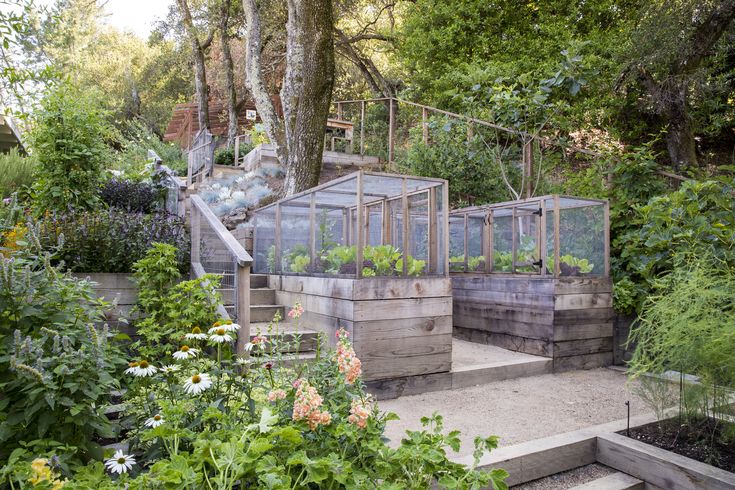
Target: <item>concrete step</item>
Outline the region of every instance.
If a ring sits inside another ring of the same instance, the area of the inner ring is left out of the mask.
[[[282,318],[284,318],[284,307],[279,305],[250,305],[250,319],[251,323],[268,322],[272,321],[276,313],[280,312]]]
[[[250,301],[251,305],[271,305],[275,304],[276,300],[275,294],[275,290],[270,289],[266,288],[251,288],[250,293]]]
[[[263,322],[259,323],[251,323],[250,328],[251,338],[259,333],[269,337],[278,334],[282,339],[285,344],[283,352],[310,352],[316,350],[318,338],[318,332],[310,329],[300,328],[296,329],[295,325],[286,323],[279,324],[277,333],[273,327],[269,330],[269,322]],[[298,336],[298,345],[294,344]]]
[[[264,274],[250,274],[250,288],[268,288],[268,282],[267,280],[268,276]]]
[[[625,473],[620,472],[617,472],[574,487],[570,490],[644,490],[645,486],[644,482]]]

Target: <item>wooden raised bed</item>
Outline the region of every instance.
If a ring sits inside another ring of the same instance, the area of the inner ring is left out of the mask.
[[[470,341],[496,345],[512,350],[552,358],[555,371],[592,368],[611,364],[613,357],[613,335],[612,280],[605,277],[555,277],[476,274],[456,274],[451,276],[454,303],[453,316],[456,336]]]
[[[306,311],[300,322],[313,329],[325,332],[333,344],[336,332],[341,326],[349,332],[355,350],[363,365],[364,379],[373,380],[425,375],[450,371],[452,346],[452,296],[450,279],[445,277],[377,278],[359,279],[303,276],[269,275],[269,287],[276,290],[277,303],[289,306],[300,301]]]
[[[132,274],[124,273],[76,273],[72,275],[81,279],[87,279],[93,282],[93,291],[97,297],[113,304],[110,310],[105,313],[107,323],[121,332],[130,335],[136,335],[134,329],[126,322],[120,322],[121,318],[129,319],[132,310],[137,301],[138,293],[138,289],[136,284],[133,279]]]

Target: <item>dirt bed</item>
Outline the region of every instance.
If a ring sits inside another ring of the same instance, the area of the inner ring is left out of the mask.
[[[475,436],[496,435],[500,437],[500,446],[506,446],[626,418],[626,400],[631,401],[631,416],[650,411],[632,391],[625,374],[614,370],[602,368],[588,371],[576,371],[508,380],[467,388],[429,393],[380,402],[380,410],[398,413],[401,420],[388,423],[386,434],[396,446],[406,430],[421,429],[420,417],[437,412],[444,416],[444,425],[447,430],[460,430],[462,434],[461,455],[471,454],[473,449],[472,442]]]
[[[675,418],[635,428],[630,431],[630,437],[632,438],[717,467],[730,472],[735,472],[735,442],[725,443],[724,431],[726,422],[717,422],[713,419],[702,420],[692,425],[680,424],[677,418]],[[621,431],[621,435],[627,435],[625,431]]]

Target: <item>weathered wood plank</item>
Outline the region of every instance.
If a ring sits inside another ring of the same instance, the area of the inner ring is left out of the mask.
[[[607,352],[567,357],[562,357],[554,358],[554,371],[559,372],[571,370],[586,369],[591,369],[611,365],[613,356],[612,351]]]
[[[352,319],[356,321],[381,320],[451,315],[452,311],[452,297],[437,297],[435,298],[399,299],[387,301],[375,300],[377,301],[355,301]]]
[[[353,333],[353,341],[358,342],[382,339],[396,339],[406,337],[414,337],[424,335],[439,335],[452,334],[453,324],[451,315],[433,317],[401,319],[393,320],[366,321],[354,322]]]
[[[553,325],[553,337],[555,341],[577,340],[604,337],[613,337],[613,324],[609,322],[607,323],[575,324],[569,325]]]
[[[597,439],[596,459],[606,465],[657,486],[670,490],[688,490],[694,488],[701,488],[711,490],[730,490],[735,488],[735,474],[714,467],[654,446],[646,444],[619,434],[600,434]]]
[[[551,323],[547,324],[519,322],[510,321],[493,318],[484,318],[480,316],[460,314],[453,314],[454,324],[456,326],[478,330],[487,332],[500,333],[538,339],[551,339],[553,335],[553,327]]]
[[[87,279],[97,284],[93,287],[96,289],[137,289],[137,286],[131,274],[113,273],[73,273],[72,276],[81,279]]]
[[[611,293],[594,293],[588,294],[584,293],[582,294],[569,294],[559,295],[554,297],[554,306],[555,310],[585,310],[599,308],[611,308],[613,299]]]
[[[365,278],[353,281],[353,300],[368,300],[414,298],[441,297],[447,297],[452,295],[452,284],[450,279],[445,277],[431,277],[417,278],[410,277],[406,278]]]
[[[545,308],[554,309],[554,296],[550,294],[549,295],[518,293],[484,290],[476,290],[454,289],[451,295],[458,301],[466,301],[480,303],[497,305],[518,306],[522,307],[531,306],[537,309]]]
[[[516,277],[485,274],[457,273],[450,276],[453,284],[453,289],[459,289],[521,293],[534,294],[554,294],[555,287],[554,280],[550,278],[532,277]]]
[[[378,400],[383,400],[435,391],[449,390],[452,386],[452,375],[448,372],[441,372],[427,375],[396,377],[398,378],[373,380],[366,382],[367,391]]]
[[[554,312],[554,325],[568,325],[584,323],[605,323],[613,321],[615,313],[613,308],[591,308],[593,309],[581,310],[558,310]]]
[[[300,276],[281,276],[278,286],[273,288],[289,292],[328,297],[339,299],[353,299],[353,286],[356,281],[352,279],[344,278],[332,278]]]
[[[451,367],[451,353],[443,353],[431,354],[409,357],[399,357],[379,359],[369,359],[363,360],[363,356],[358,353],[358,357],[363,361],[363,379],[370,380],[392,378],[406,376],[416,376],[434,373],[450,372]]]
[[[137,288],[133,289],[132,288],[124,289],[116,289],[98,288],[94,287],[94,292],[97,297],[109,302],[116,300],[119,305],[134,305],[137,301],[138,295]]]
[[[552,342],[540,339],[535,339],[503,334],[498,334],[471,329],[454,326],[454,336],[463,340],[490,345],[495,345],[509,350],[547,357],[551,357],[553,344]]]
[[[491,305],[454,299],[453,304],[453,311],[455,315],[459,315],[478,316],[484,318],[529,323],[552,324],[554,321],[554,312],[550,309],[539,309],[531,307],[515,307],[495,305]]]
[[[522,377],[534,376],[551,373],[553,368],[553,361],[548,358],[539,358],[532,360],[485,367],[469,366],[465,368],[459,368],[453,367],[452,372],[452,389],[455,389],[509,379],[514,379]],[[491,362],[492,358],[487,360]]]
[[[612,279],[599,277],[561,277],[555,280],[554,291],[555,294],[578,294],[583,293],[587,294],[596,293],[612,293]]]
[[[346,299],[340,299],[314,295],[281,291],[276,290],[276,300],[278,304],[285,305],[293,305],[297,302],[301,302],[304,309],[308,311],[325,315],[349,320],[353,320],[355,303]]]
[[[611,352],[613,347],[612,336],[608,337],[574,340],[558,342],[554,342],[554,357],[567,357],[594,354],[605,352]]]

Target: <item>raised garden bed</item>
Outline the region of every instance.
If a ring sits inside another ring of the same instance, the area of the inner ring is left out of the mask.
[[[327,332],[332,339],[337,328],[344,327],[352,336],[355,350],[363,365],[365,380],[373,380],[426,375],[450,371],[451,366],[452,330],[451,282],[448,277],[448,212],[447,183],[443,180],[359,171],[279,201],[256,211],[254,223],[254,273],[269,274],[269,287],[276,290],[277,303],[284,305],[302,304],[305,311],[305,323],[311,328]]]
[[[608,202],[553,195],[452,211],[450,218],[450,265],[453,287],[455,334],[467,340],[496,345],[507,349],[553,358],[555,371],[597,367],[611,364],[613,360],[613,334],[612,283],[609,273],[609,211]]]
[[[673,418],[637,427],[630,430],[629,438],[634,439],[716,467],[731,472],[735,472],[735,443],[726,444],[722,442],[725,429],[730,423],[709,418],[695,425],[682,424],[677,418]],[[628,435],[626,431],[621,431],[621,435]]]

